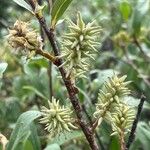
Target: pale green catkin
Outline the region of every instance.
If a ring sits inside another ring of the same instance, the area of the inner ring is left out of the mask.
[[[100,90],[99,94],[98,95],[98,101],[96,105],[96,110],[94,114],[94,116],[98,121],[98,125],[100,125],[103,120],[105,120],[109,123],[111,124],[113,133],[110,135],[119,135],[121,138],[123,134],[124,136],[129,132],[133,122],[135,118],[135,112],[134,108],[129,106],[123,102],[124,97],[129,95],[130,93],[130,91],[127,86],[131,81],[126,81],[125,83],[125,80],[127,76],[118,77],[117,75],[112,76],[114,77],[109,78],[109,80],[108,81],[104,83],[104,90]]]
[[[100,33],[101,31],[101,27],[99,26],[94,26],[95,22],[96,21],[91,22],[86,25],[83,20],[80,13],[78,13],[77,16],[77,22],[76,24],[69,20],[69,27],[70,33],[68,33],[63,36],[63,40],[62,44],[63,46],[62,56],[64,59],[64,63],[59,67],[64,66],[65,66],[67,70],[67,77],[70,76],[73,78],[80,77],[86,77],[85,74],[89,69],[90,63],[91,63],[91,59],[94,59],[95,54],[96,50],[97,52],[96,47],[100,45],[99,42],[96,42],[97,37]]]
[[[72,116],[72,112],[70,108],[62,106],[59,104],[59,100],[57,101],[53,96],[52,101],[53,102],[48,101],[49,105],[49,108],[47,108],[43,106],[41,110],[42,114],[42,118],[40,119],[40,123],[45,124],[45,131],[46,129],[49,133],[50,131],[50,136],[55,136],[60,133],[66,131],[71,131],[71,129],[77,129],[77,128],[74,124],[73,126],[74,120],[75,119],[70,116]]]
[[[112,113],[112,127],[113,133],[110,135],[116,135],[116,134],[120,136],[121,136],[122,132],[125,134],[127,134],[129,132],[135,118],[135,112],[134,108],[131,107],[125,104],[119,104],[119,105],[114,113]]]

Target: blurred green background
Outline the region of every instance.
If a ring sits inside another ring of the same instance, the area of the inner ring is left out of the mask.
[[[70,18],[70,19],[75,20],[77,11],[80,11],[85,22],[96,20],[97,24],[101,26],[103,30],[100,36],[99,42],[101,43],[95,62],[93,62],[91,69],[87,75],[87,79],[79,79],[76,84],[79,89],[79,97],[80,101],[85,108],[85,112],[87,116],[91,116],[95,109],[94,105],[97,100],[97,94],[103,83],[111,76],[116,72],[127,76],[127,80],[134,81],[130,84],[131,94],[127,99],[127,100],[130,105],[137,107],[139,103],[139,98],[143,92],[146,97],[146,101],[143,109],[141,118],[137,128],[135,140],[130,149],[133,150],[150,150],[150,126],[149,122],[150,118],[150,41],[150,0],[79,0],[81,1],[74,0],[62,18],[62,22],[57,25],[57,33],[58,41],[61,41],[61,36],[67,29],[67,24],[64,19]],[[8,28],[12,26],[16,20],[20,20],[30,22],[33,28],[40,32],[40,27],[35,17],[29,12],[15,4],[13,1],[6,1],[0,0],[0,77],[0,132],[4,134],[9,139],[10,135],[16,124],[18,117],[24,112],[30,110],[39,110],[41,105],[47,105],[47,101],[52,95],[61,100],[61,104],[66,104],[67,93],[62,81],[55,67],[45,59],[39,56],[26,60],[26,58],[16,55],[14,50],[9,46],[7,40]],[[71,135],[60,136],[57,144],[56,139],[49,139],[47,142],[47,134],[37,122],[36,124],[41,149],[48,148],[54,150],[56,149],[73,150],[89,149],[81,132],[77,133],[72,132]],[[119,149],[117,137],[110,137],[111,130],[107,123],[103,123],[101,127],[97,131],[96,137],[99,144],[104,150],[117,150]],[[24,149],[32,150],[36,149],[30,142],[30,140],[24,139]],[[50,16],[48,10],[48,6],[44,10],[44,14],[48,23],[50,23]],[[45,37],[45,49],[51,52],[51,48]],[[47,1],[42,0],[47,4]]]

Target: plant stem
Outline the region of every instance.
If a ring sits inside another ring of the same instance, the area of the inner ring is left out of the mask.
[[[121,150],[125,150],[126,149],[125,142],[125,138],[124,131],[121,131],[120,138],[120,140]]]
[[[90,127],[84,119],[83,114],[82,108],[76,95],[78,92],[78,91],[74,86],[70,78],[66,78],[66,72],[64,68],[62,67],[60,67],[59,70],[60,72],[65,85],[68,92],[69,97],[72,104],[74,108],[76,115],[78,119],[79,124],[92,150],[97,150],[99,149],[97,144],[93,133]],[[54,34],[54,30],[52,29],[49,30],[45,20],[44,17],[41,17],[37,14],[35,14],[38,20],[46,34],[54,52],[55,56],[60,56],[60,51],[57,45],[56,40]],[[34,11],[35,7],[35,2],[34,4],[33,0],[29,0],[29,1]],[[62,59],[59,59],[55,65],[58,66],[62,65]]]
[[[144,102],[146,98],[143,94],[142,94],[140,102],[138,106],[138,110],[134,121],[132,127],[128,140],[127,144],[126,145],[126,150],[127,150],[131,147],[130,146],[134,140],[135,136],[135,132],[137,127],[138,120],[139,121],[143,106]]]
[[[93,133],[95,130],[95,135],[99,144],[99,145],[101,148],[101,150],[105,150],[104,146],[99,136],[97,131],[95,129],[94,131],[92,127]],[[91,127],[93,126],[93,123],[91,118],[86,109],[85,105],[83,104],[82,106],[83,110],[85,113],[90,123]]]
[[[52,96],[54,96],[52,82],[52,63],[53,62],[49,61],[49,66],[47,72],[48,70],[49,82],[49,86],[50,96],[49,94],[50,97],[50,101],[52,98]]]
[[[36,54],[37,54],[41,55],[49,60],[55,64],[56,62],[57,64],[57,58],[49,53],[45,51],[41,50],[36,50]]]

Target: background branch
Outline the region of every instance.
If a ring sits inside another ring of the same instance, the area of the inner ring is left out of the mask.
[[[143,94],[142,94],[140,102],[138,106],[138,110],[134,121],[132,127],[128,140],[126,146],[126,150],[128,150],[130,147],[135,138],[135,133],[137,126],[138,121],[139,121],[143,106],[144,102],[146,98]]]
[[[48,70],[49,83],[49,91],[50,95],[49,93],[50,99],[51,101],[52,97],[53,96],[54,96],[53,90],[52,79],[52,62],[49,61],[48,66],[49,64],[48,68],[47,72]]]
[[[150,62],[150,57],[147,55],[146,54],[142,48],[138,40],[134,34],[133,39],[133,41],[137,47],[138,47],[144,58],[147,62]]]

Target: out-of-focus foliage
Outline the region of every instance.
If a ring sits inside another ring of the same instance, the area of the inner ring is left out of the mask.
[[[96,20],[97,24],[101,26],[103,30],[100,35],[101,39],[99,39],[102,44],[98,49],[97,57],[92,63],[92,69],[86,74],[88,79],[79,79],[76,84],[79,91],[79,96],[80,101],[85,108],[85,114],[92,116],[95,111],[95,104],[97,101],[98,92],[102,87],[103,83],[107,81],[108,77],[112,77],[114,73],[127,75],[127,80],[133,81],[130,85],[131,95],[126,98],[126,102],[130,105],[136,108],[139,102],[140,95],[144,92],[147,101],[144,105],[142,116],[137,128],[135,140],[130,149],[133,150],[148,150],[150,146],[150,129],[149,125],[150,111],[150,44],[150,0],[86,0],[76,1],[74,0],[58,22],[56,26],[58,41],[62,41],[62,35],[67,32],[67,24],[64,20],[69,19],[75,21],[76,17],[75,14],[80,11],[86,23]],[[8,146],[8,150],[18,150],[36,150],[40,149],[51,150],[57,150],[61,149],[68,150],[76,150],[89,149],[87,142],[84,136],[80,130],[63,133],[53,138],[49,138],[48,134],[36,118],[39,116],[39,111],[42,105],[48,106],[48,99],[50,99],[51,95],[59,99],[61,98],[60,104],[66,105],[70,105],[69,100],[66,99],[68,95],[57,69],[47,60],[40,56],[34,57],[27,61],[26,58],[15,55],[15,50],[8,46],[6,35],[8,34],[7,27],[12,25],[18,19],[26,22],[30,22],[32,26],[35,30],[40,32],[40,28],[38,22],[29,11],[18,6],[13,1],[0,0],[0,88],[0,131],[11,141]],[[100,128],[96,128],[97,136],[96,134],[97,141],[102,148],[106,150],[119,150],[119,144],[117,136],[110,137],[111,132],[111,127],[107,122],[103,122]],[[48,6],[45,6],[44,12],[49,27],[51,18],[48,10]],[[51,48],[45,37],[45,49],[51,52]]]
[[[8,13],[6,10],[9,6],[9,3],[11,2],[7,1],[0,0],[0,5],[1,3],[0,8],[0,28],[2,28],[5,24],[5,20],[7,19]]]

